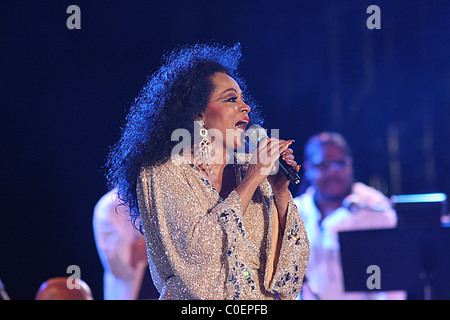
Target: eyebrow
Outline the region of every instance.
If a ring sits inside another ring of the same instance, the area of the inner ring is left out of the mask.
[[[228,89],[227,89],[220,94],[222,94],[228,91],[235,91],[237,94],[237,90],[234,88],[230,88]]]
[[[222,92],[217,96],[219,96],[218,100],[222,98],[222,96],[228,92],[228,91],[232,91],[239,95],[238,91],[234,88],[231,88],[227,89]],[[241,90],[240,95],[244,94],[243,93]]]

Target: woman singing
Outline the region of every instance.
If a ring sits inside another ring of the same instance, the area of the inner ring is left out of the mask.
[[[162,66],[150,77],[131,108],[120,140],[111,151],[108,161],[108,179],[111,185],[117,187],[120,199],[129,207],[134,221],[139,218],[146,241],[149,264],[152,277],[162,299],[294,299],[299,293],[309,255],[309,245],[303,225],[288,188],[289,182],[281,172],[273,174],[276,161],[280,156],[298,172],[299,167],[290,148],[292,140],[264,139],[252,154],[238,151],[243,149],[243,136],[248,122],[260,122],[257,107],[247,95],[245,85],[237,71],[241,55],[240,46],[228,47],[213,45],[195,45],[180,48],[166,56]],[[188,148],[179,148],[181,138],[174,132],[186,132],[183,142],[189,141]]]

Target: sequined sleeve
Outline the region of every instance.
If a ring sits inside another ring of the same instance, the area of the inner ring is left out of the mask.
[[[270,291],[277,294],[282,299],[295,299],[298,295],[301,288],[309,257],[310,249],[304,225],[299,216],[298,211],[291,197],[289,201],[287,217],[285,229],[282,238],[278,261],[274,274],[270,283],[266,281],[266,285],[270,287]]]

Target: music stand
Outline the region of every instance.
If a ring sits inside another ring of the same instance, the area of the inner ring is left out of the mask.
[[[441,224],[441,217],[447,213],[447,195],[444,193],[429,193],[426,194],[392,195],[391,201],[397,214],[398,220],[398,227],[405,228],[439,227]]]
[[[370,291],[407,290],[409,299],[450,299],[450,278],[448,274],[450,267],[450,228],[439,228],[426,229],[391,229],[339,232],[341,257],[344,279],[344,286],[346,291]],[[372,273],[367,273],[367,269],[371,264],[380,267],[381,281],[381,290],[368,289],[367,282]]]

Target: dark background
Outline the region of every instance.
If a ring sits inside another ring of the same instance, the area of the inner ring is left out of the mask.
[[[80,266],[82,279],[90,285],[97,300],[102,298],[102,269],[95,246],[92,229],[92,211],[97,200],[107,191],[102,170],[109,147],[117,140],[128,108],[149,74],[158,67],[162,55],[179,44],[201,42],[242,43],[244,59],[241,70],[255,98],[266,110],[266,128],[279,128],[281,137],[295,139],[296,158],[301,159],[303,146],[309,136],[323,130],[335,130],[344,134],[354,150],[356,179],[381,189],[386,195],[450,191],[450,2],[434,0],[409,1],[403,0],[379,1],[331,0],[309,1],[62,1],[6,1],[0,3],[1,174],[0,275],[12,299],[33,299],[40,284],[48,278],[66,275],[67,266],[74,264]],[[369,30],[366,26],[367,6],[377,4],[381,10],[381,30]],[[68,30],[66,8],[73,3],[81,8],[81,30]]]

